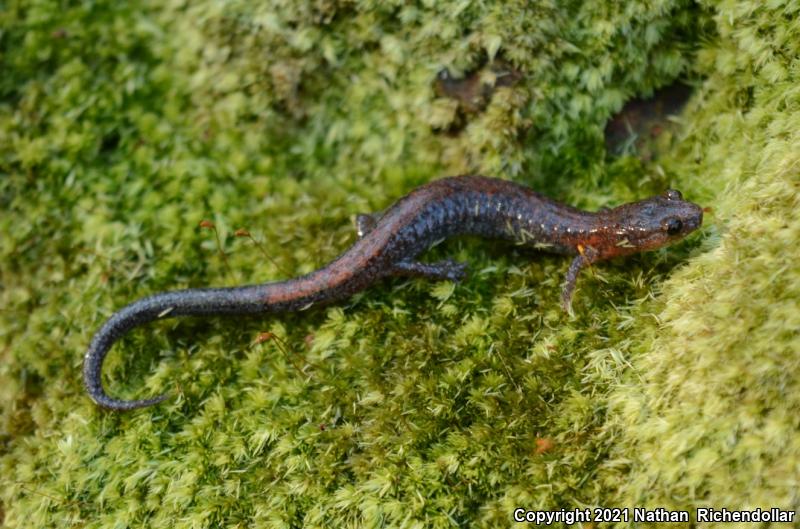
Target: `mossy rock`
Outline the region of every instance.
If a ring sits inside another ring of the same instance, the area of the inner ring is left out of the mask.
[[[243,2],[115,2],[9,2],[0,13],[0,519],[7,527],[491,527],[511,525],[514,507],[555,510],[597,506],[770,508],[797,510],[800,461],[800,250],[800,61],[800,6],[789,1],[469,2]],[[702,230],[677,246],[596,267],[580,280],[573,317],[558,308],[559,287],[568,261],[469,238],[446,242],[427,255],[469,261],[473,274],[462,284],[391,280],[336,307],[259,319],[170,320],[138,330],[115,347],[107,362],[106,385],[116,397],[142,397],[171,390],[179,396],[163,405],[122,415],[98,410],[83,392],[80,366],[91,335],[113,311],[136,298],[166,289],[275,280],[317,268],[354,242],[353,215],[382,209],[420,183],[466,171],[511,179],[583,208],[615,205],[673,187],[712,210]],[[692,87],[692,96],[653,157],[610,156],[602,132],[608,119],[633,97],[645,97],[678,78]],[[493,90],[469,113],[435,87],[443,68],[459,79],[494,64],[508,65],[520,78]],[[226,259],[220,256],[213,233],[197,227],[203,219],[214,221]],[[262,246],[233,235],[244,226]],[[253,343],[266,330],[281,340]]]

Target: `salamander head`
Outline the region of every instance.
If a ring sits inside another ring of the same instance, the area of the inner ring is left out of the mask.
[[[603,235],[603,242],[598,249],[602,259],[644,251],[656,249],[680,240],[701,226],[704,212],[701,207],[691,202],[685,201],[679,191],[669,189],[660,195],[640,201],[623,205],[598,215],[601,224],[599,230]]]

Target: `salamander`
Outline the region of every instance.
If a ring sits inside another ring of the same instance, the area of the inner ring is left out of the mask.
[[[507,240],[553,253],[574,256],[567,272],[561,298],[562,307],[569,312],[574,289],[580,270],[595,262],[657,248],[681,239],[702,225],[703,211],[698,205],[684,200],[680,192],[670,189],[660,195],[596,212],[589,212],[559,203],[511,181],[479,176],[460,176],[440,179],[416,188],[382,213],[358,215],[356,219],[358,239],[352,246],[329,264],[308,274],[288,280],[227,288],[201,288],[162,292],[137,300],[114,313],[93,337],[84,358],[83,374],[86,390],[95,403],[107,409],[128,410],[153,405],[163,401],[166,395],[140,400],[120,400],[105,394],[101,374],[104,359],[114,343],[133,328],[154,320],[170,317],[260,314],[295,311],[342,300],[389,276],[403,276],[456,281],[463,280],[467,271],[466,264],[449,260],[430,263],[418,261],[417,257],[435,242],[454,236],[468,235]]]

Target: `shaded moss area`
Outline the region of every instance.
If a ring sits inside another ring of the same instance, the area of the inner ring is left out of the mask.
[[[185,3],[52,2],[8,2],[0,14],[0,515],[8,527],[329,527],[510,526],[513,508],[548,509],[603,506],[797,508],[800,352],[798,176],[800,172],[799,22],[791,2],[690,3],[685,1],[488,3],[280,2]],[[106,386],[113,395],[136,398],[171,390],[176,398],[158,407],[122,415],[97,410],[82,391],[79,366],[91,335],[111,313],[133,299],[165,289],[274,280],[310,271],[333,258],[355,240],[353,217],[358,212],[380,210],[418,184],[465,171],[510,178],[583,208],[613,205],[676,186],[690,199],[714,207],[702,232],[673,248],[597,266],[579,282],[574,318],[562,313],[557,300],[567,261],[496,243],[466,239],[442,243],[427,255],[469,261],[472,274],[463,284],[391,280],[337,307],[260,319],[167,320],[136,331],[114,348],[107,361]],[[679,77],[695,88],[688,105],[648,159],[607,156],[602,133],[608,119],[631,97],[645,96]],[[435,77],[444,68],[461,78],[494,61],[501,61],[521,73],[519,82],[497,88],[480,111],[462,117],[456,100],[436,94]],[[197,227],[204,218],[216,224],[226,259],[220,257],[213,233]],[[268,254],[234,230],[247,228]],[[267,330],[281,339],[256,343]]]

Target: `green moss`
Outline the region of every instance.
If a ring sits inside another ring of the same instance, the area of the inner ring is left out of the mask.
[[[135,8],[111,1],[69,2],[11,2],[0,14],[0,477],[0,515],[8,527],[86,527],[508,526],[513,508],[554,509],[591,505],[654,506],[797,507],[799,364],[798,170],[798,16],[791,2],[695,4],[684,1],[443,3],[255,2],[153,2]],[[101,412],[84,396],[80,376],[81,357],[92,334],[115,309],[136,298],[164,289],[273,280],[315,269],[353,242],[355,213],[379,210],[420,183],[465,171],[516,179],[577,206],[600,207],[639,198],[672,185],[713,210],[700,234],[672,248],[596,267],[581,280],[573,318],[561,313],[557,295],[568,262],[480,240],[449,241],[428,252],[431,259],[449,255],[469,262],[473,274],[462,285],[392,280],[337,307],[260,319],[167,321],[138,330],[116,347],[107,361],[106,383],[114,394],[133,398],[173,390],[176,400],[128,415]],[[605,156],[603,124],[631,96],[648,94],[681,75],[697,88],[675,132],[652,162]],[[456,133],[442,133],[456,121],[455,102],[435,95],[432,82],[440,68],[466,73],[497,56],[523,72],[522,83],[496,91],[488,107]],[[214,221],[228,259],[221,259],[212,233],[197,227],[203,218]],[[233,233],[238,227],[247,227],[270,255]],[[285,341],[255,343],[258,333],[269,330]]]

